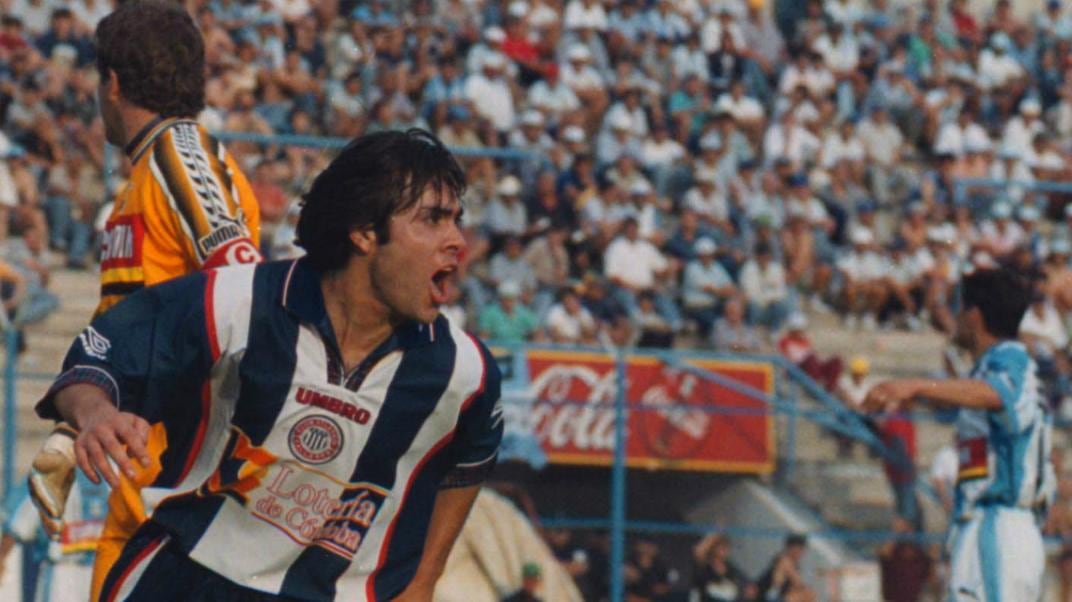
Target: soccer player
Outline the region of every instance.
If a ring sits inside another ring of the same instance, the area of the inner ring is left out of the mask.
[[[956,429],[959,463],[950,552],[952,557],[948,599],[956,601],[990,602],[1039,599],[1045,559],[1039,526],[1056,490],[1056,479],[1051,460],[1051,418],[1041,391],[1036,366],[1023,345],[1016,340],[1018,327],[1031,299],[1031,287],[1022,276],[1005,269],[977,270],[963,279],[961,307],[954,341],[972,354],[976,362],[970,378],[943,380],[908,379],[883,382],[870,390],[863,404],[866,410],[892,410],[914,402],[960,408]]]
[[[45,602],[68,602],[74,600],[87,600],[90,594],[93,560],[108,509],[107,500],[109,489],[105,483],[94,483],[79,472],[72,487],[65,510],[62,531],[49,542],[41,518],[31,502],[27,485],[23,482],[22,487],[13,491],[12,509],[3,528],[4,534],[0,542],[0,578],[14,543],[42,548],[36,559],[40,561],[36,582],[27,590],[25,583],[23,591],[35,591],[34,600]]]
[[[123,149],[132,166],[128,183],[118,194],[101,241],[101,294],[98,315],[135,291],[203,268],[260,261],[258,206],[249,183],[225,148],[193,119],[205,106],[205,58],[202,36],[193,21],[179,5],[151,0],[125,3],[98,24],[94,42],[99,79],[98,100],[108,142]],[[47,528],[58,531],[74,466],[63,451],[70,451],[70,429],[61,424],[35,459],[29,485]],[[113,541],[126,541],[147,514],[144,501],[131,482],[124,480],[111,499],[112,511],[98,560],[107,563],[115,558]]]
[[[478,490],[494,464],[502,434],[499,371],[487,348],[439,314],[466,246],[459,224],[465,175],[444,146],[426,131],[381,132],[354,140],[316,179],[304,199],[297,235],[308,255],[298,260],[209,270],[141,291],[97,318],[71,346],[61,375],[37,407],[42,418],[63,418],[80,430],[74,447],[80,466],[94,479],[118,482],[109,462],[131,475],[136,462],[153,466],[144,496],[165,492],[153,513],[126,545],[102,584],[100,600],[377,600],[428,601]]]

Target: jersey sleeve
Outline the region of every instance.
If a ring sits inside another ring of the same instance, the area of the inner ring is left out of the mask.
[[[177,240],[191,263],[200,269],[260,261],[258,208],[251,188],[237,167],[229,160],[222,144],[194,124],[181,124],[168,128],[154,144],[150,158],[152,171],[160,196],[154,203],[163,224]]]
[[[991,413],[991,420],[999,428],[1008,434],[1015,434],[1030,426],[1031,414],[1038,409],[1032,402],[1039,386],[1028,355],[1023,349],[1014,347],[995,351],[986,362],[982,378],[1000,397],[1002,405],[1001,409]]]
[[[205,299],[209,276],[205,273],[198,273],[137,292],[94,319],[71,345],[63,363],[63,371],[36,407],[39,416],[48,419],[59,419],[53,400],[59,391],[74,384],[90,384],[102,389],[120,410],[133,413],[148,419],[158,416],[161,404],[178,397],[178,393],[201,384],[211,367],[213,354],[206,318]]]
[[[439,487],[446,489],[475,486],[484,482],[494,467],[503,433],[503,409],[501,403],[501,375],[496,361],[484,346],[480,345],[486,371],[483,389],[460,417],[457,435],[451,444],[452,466]]]

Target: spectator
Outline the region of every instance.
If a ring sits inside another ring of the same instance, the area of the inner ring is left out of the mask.
[[[748,322],[766,327],[772,333],[780,329],[791,309],[785,271],[781,263],[773,258],[770,246],[764,243],[756,244],[754,256],[745,263],[740,272],[740,285],[747,301]]]
[[[548,335],[553,342],[565,344],[594,344],[596,340],[597,324],[591,313],[582,303],[577,291],[568,287],[562,289],[559,293],[557,303],[550,308],[545,321]]]
[[[754,329],[744,320],[744,302],[740,296],[734,296],[727,299],[723,311],[723,316],[716,321],[711,332],[711,344],[716,350],[740,353],[755,353],[761,350],[762,344]]]
[[[633,545],[627,557],[623,570],[626,595],[633,602],[654,602],[669,593],[677,580],[677,572],[667,566],[656,543],[649,539],[638,539]]]
[[[802,535],[789,535],[786,540],[783,550],[773,559],[770,565],[759,580],[757,584],[759,599],[766,600],[783,600],[787,602],[810,602],[816,599],[815,593],[811,590],[804,579],[802,568],[802,562],[807,546],[807,538]]]
[[[932,461],[929,476],[931,484],[934,488],[943,507],[947,514],[952,513],[954,506],[954,494],[959,468],[959,460],[956,448],[952,445],[946,444],[935,455]]]
[[[653,295],[654,304],[658,312],[675,332],[681,324],[677,306],[664,289],[660,291],[657,286],[660,279],[666,278],[672,270],[670,262],[649,242],[639,237],[639,225],[635,218],[630,217],[623,222],[622,235],[616,238],[607,248],[604,258],[604,267],[606,276],[615,287],[615,296],[635,320],[639,314],[637,295],[644,291],[658,290]]]
[[[684,271],[683,294],[685,315],[697,323],[700,335],[706,338],[714,321],[718,318],[720,306],[726,298],[736,295],[738,291],[729,274],[715,259],[717,246],[710,238],[702,238],[695,243],[696,259],[688,263]]]
[[[802,313],[793,313],[787,321],[787,332],[778,340],[778,347],[781,353],[794,365],[800,368],[828,391],[832,393],[836,391],[843,367],[843,363],[840,357],[834,356],[824,359],[819,356],[806,333],[807,319]]]
[[[521,587],[519,591],[513,594],[503,598],[503,602],[542,602],[543,598],[539,594],[542,582],[542,570],[539,564],[532,562],[527,562],[522,566],[521,583]]]
[[[704,537],[693,549],[693,584],[689,592],[689,602],[734,602],[753,599],[756,593],[755,588],[741,571],[730,561],[731,543],[724,535],[711,534]]]
[[[539,327],[539,323],[534,313],[520,302],[521,291],[519,283],[511,281],[504,281],[498,287],[498,303],[486,306],[481,312],[478,319],[480,336],[489,340],[505,343],[519,343],[527,341]]]
[[[853,250],[837,262],[838,272],[842,280],[842,306],[846,316],[846,326],[854,329],[857,323],[862,324],[865,330],[875,330],[877,323],[877,315],[888,299],[887,272],[882,257],[873,251],[874,241],[873,233],[869,229],[861,228],[851,233]]]

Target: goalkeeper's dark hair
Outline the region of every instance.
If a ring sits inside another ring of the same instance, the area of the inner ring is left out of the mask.
[[[1007,268],[978,269],[963,278],[961,296],[964,310],[978,308],[982,315],[985,327],[990,334],[1001,339],[1014,339],[1018,337],[1020,323],[1031,302],[1033,291],[1033,283],[1029,275],[1022,275]]]
[[[297,227],[297,243],[306,250],[308,261],[317,269],[326,272],[344,268],[355,249],[349,235],[355,229],[370,229],[376,234],[379,245],[389,243],[389,222],[391,217],[416,205],[429,188],[460,198],[466,189],[464,172],[449,150],[433,134],[421,129],[411,129],[406,131],[385,131],[362,136],[352,140],[315,180],[304,197]]]
[[[94,37],[97,69],[103,82],[109,78],[112,71],[116,74],[121,94],[131,103],[165,117],[194,117],[205,107],[205,51],[201,33],[188,13],[178,3],[153,0],[120,2],[119,7],[99,22]]]

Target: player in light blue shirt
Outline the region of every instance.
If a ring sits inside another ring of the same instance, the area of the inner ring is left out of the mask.
[[[1016,340],[1019,324],[1031,300],[1032,286],[1020,275],[1005,269],[978,270],[964,277],[955,342],[971,353],[976,363],[969,378],[945,380],[907,379],[884,382],[870,390],[864,402],[865,410],[893,410],[915,402],[959,408],[956,430],[959,465],[951,538],[951,570],[948,599],[953,601],[996,602],[1019,602],[1039,599],[1045,560],[1040,528],[1057,487],[1051,459],[1051,419],[1034,363],[1024,346]]]

